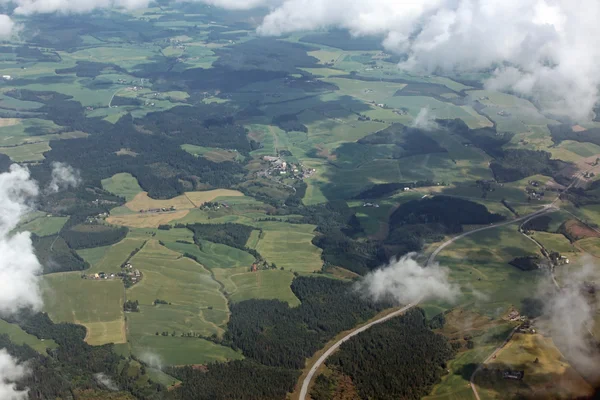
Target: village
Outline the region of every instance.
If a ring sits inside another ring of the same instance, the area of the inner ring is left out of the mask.
[[[143,276],[139,269],[134,269],[133,265],[129,262],[125,262],[121,267],[121,272],[115,273],[111,273],[101,272],[89,274],[82,274],[81,278],[83,279],[96,280],[100,281],[105,280],[112,280],[119,279],[123,280],[125,287],[128,288],[136,284],[141,281]]]
[[[309,178],[316,173],[316,169],[312,168],[306,168],[301,164],[288,163],[279,156],[263,156],[262,159],[269,163],[268,167],[261,170],[256,174],[259,176],[264,177],[280,181],[282,177],[300,180]]]

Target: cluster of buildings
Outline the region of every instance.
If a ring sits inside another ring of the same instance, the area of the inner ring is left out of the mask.
[[[110,216],[110,213],[108,212],[102,212],[104,213],[100,213],[94,216],[90,216],[86,218],[86,223],[90,224],[94,224],[105,220]]]
[[[269,169],[262,171],[261,175],[270,176],[289,176],[294,178],[301,179],[307,178],[313,175],[317,171],[314,168],[310,169],[305,169],[302,164],[297,164],[289,163],[284,160],[280,157],[268,156],[263,156],[263,160],[269,162]]]
[[[133,269],[133,267],[130,263],[126,263],[122,268],[122,271],[118,273],[112,273],[100,272],[87,275],[83,274],[82,277],[84,279],[99,280],[105,280],[124,279],[128,278],[134,284],[141,280],[142,276],[141,272],[137,269]]]
[[[170,206],[169,208],[166,207],[149,209],[145,210],[139,210],[139,213],[152,213],[169,212],[176,211],[176,209],[174,206]]]

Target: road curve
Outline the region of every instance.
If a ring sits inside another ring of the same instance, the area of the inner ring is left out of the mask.
[[[417,303],[413,304],[409,304],[401,309],[387,315],[381,318],[371,322],[351,332],[342,338],[327,350],[315,363],[310,370],[303,382],[299,398],[301,400],[305,400],[307,397],[309,385],[318,369],[332,353],[338,349],[343,343],[355,336],[367,330],[373,326],[382,323],[399,315],[414,307]]]
[[[347,334],[332,346],[316,361],[303,381],[299,399],[306,400],[310,383],[319,367],[324,363],[327,358],[345,342],[355,336],[367,330],[373,326],[384,322],[399,315],[416,306],[420,302],[417,301],[406,306],[401,309],[369,323]],[[487,226],[463,233],[448,240],[439,246],[427,259],[426,266],[431,266],[439,253],[445,248],[460,239],[473,234],[489,229],[512,224],[538,216],[545,213],[556,211],[556,208],[551,204],[546,206],[542,209],[519,218]]]
[[[543,209],[537,211],[518,218],[509,220],[504,222],[493,224],[463,233],[450,239],[438,246],[434,252],[433,251],[427,260],[426,266],[431,266],[435,260],[438,254],[445,248],[460,239],[465,237],[482,231],[512,224],[538,216],[545,213],[552,212],[556,211],[556,208],[551,204],[543,207]]]

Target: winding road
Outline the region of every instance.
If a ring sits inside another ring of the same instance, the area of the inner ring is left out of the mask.
[[[426,262],[425,266],[432,266],[440,252],[453,243],[463,238],[479,232],[528,220],[541,215],[558,211],[560,208],[554,205],[560,198],[560,194],[565,192],[570,188],[578,183],[580,178],[588,171],[592,171],[593,167],[585,171],[583,171],[574,176],[570,184],[560,192],[557,196],[551,203],[544,205],[542,209],[518,218],[486,226],[469,231],[453,237],[443,243],[439,246],[431,253]],[[420,300],[418,300],[413,303],[409,304],[401,309],[371,322],[350,332],[334,344],[316,361],[303,381],[299,398],[301,400],[307,400],[307,397],[310,384],[320,366],[325,362],[327,358],[341,346],[344,342],[378,324],[382,323],[403,313],[419,304]],[[475,396],[479,400],[479,396],[473,382],[476,371],[469,380]],[[489,360],[500,349],[507,343],[505,342],[488,357]],[[512,337],[513,331],[507,341]],[[480,367],[488,361],[486,360]],[[554,283],[558,286],[557,282]]]
[[[317,371],[330,355],[334,352],[345,342],[357,335],[367,330],[373,326],[384,322],[390,319],[400,315],[419,304],[419,300],[407,305],[401,309],[380,318],[350,332],[333,345],[314,363],[309,372],[303,381],[299,399],[302,400],[307,400],[309,386]],[[519,218],[483,227],[467,232],[461,234],[450,239],[438,246],[434,252],[427,258],[426,266],[431,266],[435,261],[435,259],[443,249],[462,238],[482,231],[512,224],[522,221],[547,213],[556,211],[557,209],[552,203],[543,207],[542,209]]]
[[[390,319],[400,315],[413,307],[418,303],[413,304],[409,304],[401,309],[382,317],[354,330],[342,338],[327,350],[315,363],[310,370],[303,382],[300,394],[300,400],[306,400],[310,383],[319,367],[324,363],[326,359],[344,343],[353,337],[367,330],[373,326],[384,322]]]

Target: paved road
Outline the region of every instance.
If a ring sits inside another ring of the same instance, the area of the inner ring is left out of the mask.
[[[332,353],[338,349],[343,343],[355,336],[367,330],[373,326],[382,323],[403,313],[417,305],[418,301],[414,304],[409,304],[401,309],[369,323],[351,332],[342,338],[327,350],[316,362],[312,367],[303,382],[299,398],[303,400],[307,399],[309,385],[318,369]]]
[[[479,364],[479,365],[470,378],[470,385],[477,400],[480,400],[480,398],[474,383],[474,377],[487,362],[495,355],[510,341],[512,337],[519,327],[518,326],[513,329],[509,335],[501,345],[494,350],[483,363]]]
[[[320,357],[312,367],[303,382],[299,398],[301,400],[306,400],[310,383],[319,367],[325,362],[325,360],[345,342],[351,338],[367,330],[374,325],[379,324],[397,316],[414,307],[420,302],[418,301],[408,305],[401,309],[374,321],[351,332],[339,340]],[[487,226],[470,231],[454,237],[441,244],[429,257],[426,264],[428,266],[432,265],[439,253],[445,248],[460,239],[465,237],[485,230],[507,225],[522,221],[550,212],[556,211],[556,208],[552,204],[544,206],[544,208],[535,212],[519,218]]]
[[[324,363],[327,358],[345,342],[351,338],[367,330],[374,325],[381,323],[393,318],[418,305],[419,301],[412,303],[403,308],[353,331],[338,341],[321,356],[312,367],[303,382],[299,399],[306,400],[309,386],[318,368]],[[560,199],[560,193],[550,204],[544,205],[542,209],[521,217],[503,222],[486,226],[470,231],[463,233],[448,240],[440,245],[427,259],[426,266],[431,266],[441,251],[455,242],[465,237],[479,232],[528,220],[543,214],[557,211],[559,208],[554,205]],[[516,330],[509,335],[504,343],[493,352],[478,368],[471,377],[470,383],[477,400],[479,400],[479,396],[473,382],[473,378],[481,366],[497,353],[510,339]],[[585,173],[585,171],[577,174],[569,185],[561,192],[564,192],[576,184],[581,176]],[[558,285],[555,280],[555,284]]]
[[[545,205],[542,210],[537,211],[516,219],[509,220],[501,223],[493,224],[486,226],[470,231],[461,234],[450,239],[439,246],[429,257],[426,263],[426,266],[431,266],[435,260],[438,254],[445,248],[460,239],[465,237],[482,231],[512,224],[532,218],[541,215],[545,213],[552,212],[556,211],[556,208],[551,204],[549,205]]]

